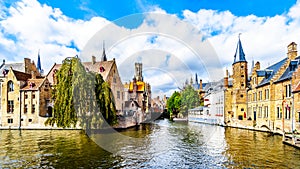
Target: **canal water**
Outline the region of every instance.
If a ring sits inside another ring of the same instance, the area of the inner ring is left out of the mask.
[[[144,168],[253,168],[300,168],[300,151],[292,147],[282,144],[280,136],[272,136],[267,133],[257,132],[232,128],[225,128],[217,126],[195,123],[173,123],[166,120],[162,120],[149,124],[143,125],[138,128],[134,128],[118,132],[119,136],[111,140],[113,134],[109,132],[94,134],[89,137],[86,134],[76,130],[24,130],[20,131],[16,130],[0,130],[0,168]],[[109,144],[104,145],[108,147],[101,148],[96,140],[104,140],[108,138]]]

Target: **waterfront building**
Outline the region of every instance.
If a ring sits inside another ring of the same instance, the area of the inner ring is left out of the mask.
[[[292,79],[292,92],[293,102],[294,108],[292,117],[295,118],[295,128],[299,133],[300,129],[300,66],[298,66],[298,67],[293,74]]]
[[[29,58],[25,58],[23,63],[18,63],[6,64],[4,61],[1,67],[1,71],[3,76],[0,77],[1,81],[1,121],[1,126],[6,127],[20,127],[18,128],[27,127],[39,127],[44,126],[45,118],[51,116],[52,109],[48,104],[51,98],[51,92],[47,78],[41,76],[40,71],[36,67],[34,63]]]
[[[142,73],[142,63],[135,63],[135,74],[133,78],[132,82],[126,83],[124,85],[124,96],[125,101],[136,101],[136,102],[141,109],[141,111],[137,111],[135,116],[139,115],[137,116],[144,117],[137,123],[139,123],[147,119],[150,119],[151,101],[151,87],[149,83],[144,82],[143,76]],[[124,108],[127,109],[127,107]],[[127,105],[126,103],[125,106]]]
[[[109,84],[113,94],[115,101],[116,108],[117,112],[117,114],[119,114],[123,111],[124,105],[124,88],[119,74],[118,69],[116,62],[114,58],[111,60],[107,60],[107,56],[106,55],[104,45],[103,47],[103,51],[102,56],[100,61],[97,61],[95,56],[92,56],[91,62],[82,62],[83,66],[85,67],[86,71],[89,71],[97,73],[102,75],[104,81],[108,83]],[[47,79],[48,78],[51,85],[54,86],[57,82],[55,75],[62,65],[63,64],[54,64],[53,66],[47,75]]]

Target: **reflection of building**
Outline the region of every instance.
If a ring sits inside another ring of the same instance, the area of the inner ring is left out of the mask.
[[[40,71],[36,67],[34,63],[29,59],[25,58],[23,63],[19,63],[5,64],[5,61],[1,66],[1,71],[3,75],[1,78],[1,125],[4,127],[39,127],[44,126],[45,117],[52,114],[47,113],[52,111],[51,106],[49,109],[48,104],[51,98],[51,93],[48,82],[47,78],[40,76]]]
[[[90,71],[101,74],[103,78],[103,80],[107,82],[109,84],[113,94],[115,100],[117,112],[118,113],[122,112],[123,108],[124,93],[123,92],[123,85],[120,77],[115,59],[111,60],[107,60],[107,59],[104,47],[103,48],[103,53],[100,61],[97,62],[95,56],[92,56],[92,61],[90,62],[82,62],[83,66],[85,67],[86,71]],[[55,77],[55,73],[60,69],[61,65],[62,64],[54,64],[54,65],[49,72],[47,76],[51,85],[55,85],[57,82]]]
[[[135,63],[135,74],[132,82],[127,83],[126,82],[124,86],[125,96],[125,103],[135,101],[138,105],[140,108],[141,112],[137,111],[138,114],[142,114],[138,116],[144,117],[143,118],[142,121],[145,120],[147,113],[151,112],[150,111],[151,105],[151,89],[150,84],[143,81],[142,70],[142,63]],[[128,107],[123,108],[126,109],[128,109]],[[127,105],[126,103],[125,106]]]

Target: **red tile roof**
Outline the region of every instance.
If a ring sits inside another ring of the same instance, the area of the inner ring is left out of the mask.
[[[38,78],[36,79],[28,79],[28,82],[27,80],[26,85],[20,90],[38,90],[40,86],[41,86],[45,79],[46,78]]]

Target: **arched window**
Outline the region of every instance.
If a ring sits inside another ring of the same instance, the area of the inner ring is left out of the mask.
[[[8,84],[8,92],[10,92],[14,91],[14,85],[12,81],[9,81]]]

